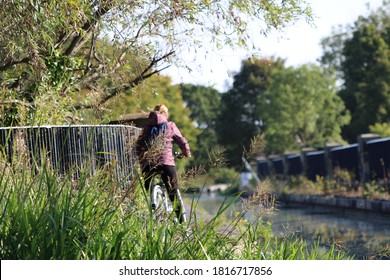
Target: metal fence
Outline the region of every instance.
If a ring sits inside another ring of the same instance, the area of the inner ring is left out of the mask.
[[[79,178],[81,173],[84,168],[89,172],[93,173],[100,169],[104,168],[110,171],[112,176],[121,183],[131,180],[135,174],[136,157],[134,147],[135,142],[141,129],[132,126],[120,125],[73,125],[71,126],[8,127],[0,128],[0,146],[3,159],[10,163],[19,163],[16,161],[23,161],[33,167],[41,166],[44,163],[48,163],[60,174],[64,174],[70,172],[75,179]]]
[[[317,176],[324,177],[332,177],[335,169],[346,170],[353,176],[355,180],[363,182],[376,181],[386,182],[387,186],[390,182],[390,138],[381,138],[375,135],[369,134],[364,134],[358,137],[358,143],[345,146],[336,145],[322,149],[312,149],[301,153],[281,155],[258,159],[257,164],[258,174],[260,178],[270,176],[285,177],[302,175],[311,180],[316,180]]]

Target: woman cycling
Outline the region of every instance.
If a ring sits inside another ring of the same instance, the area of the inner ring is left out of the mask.
[[[136,148],[137,153],[141,166],[143,175],[145,179],[145,188],[148,193],[153,176],[158,173],[162,173],[162,179],[168,191],[171,202],[178,207],[175,210],[178,220],[181,222],[185,221],[185,216],[184,209],[182,209],[178,190],[178,182],[177,175],[173,153],[173,144],[176,143],[181,150],[183,156],[189,157],[191,156],[190,147],[187,140],[184,138],[174,122],[168,120],[169,114],[168,109],[165,105],[161,104],[155,107],[154,111],[149,114],[148,123],[140,135],[137,141]],[[157,127],[162,128],[162,132],[153,139],[150,139],[150,132]]]

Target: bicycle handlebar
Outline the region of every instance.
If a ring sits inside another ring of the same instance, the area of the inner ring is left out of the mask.
[[[178,152],[174,152],[174,157],[180,159],[181,159],[185,156],[183,154]]]
[[[185,157],[182,153],[176,152],[174,152],[174,157],[178,159],[183,159],[181,158]],[[190,157],[192,156],[187,156]]]

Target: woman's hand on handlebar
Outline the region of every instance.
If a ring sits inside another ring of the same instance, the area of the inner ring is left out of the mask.
[[[184,155],[183,154],[178,152],[174,152],[174,157],[180,159],[184,157]]]
[[[184,154],[179,152],[174,152],[174,157],[180,159],[186,156],[182,155]],[[187,156],[190,157],[191,157],[191,155]]]

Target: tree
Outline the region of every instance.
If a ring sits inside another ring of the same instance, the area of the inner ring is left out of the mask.
[[[344,87],[340,94],[352,114],[352,119],[351,124],[345,131],[347,139],[356,141],[357,134],[368,132],[370,125],[390,120],[390,38],[388,35],[390,32],[390,9],[386,12],[382,9],[366,19],[360,18],[356,23],[356,28],[353,33],[352,38],[346,41],[343,53],[345,59],[342,65],[345,80]]]
[[[241,158],[244,150],[248,150],[250,147],[251,139],[257,135],[263,132],[263,121],[259,113],[259,107],[263,99],[265,92],[270,85],[273,73],[279,69],[284,67],[284,61],[279,59],[278,60],[266,59],[256,59],[243,61],[240,72],[235,75],[233,84],[231,89],[222,94],[221,105],[221,110],[217,120],[217,128],[218,140],[221,145],[225,147],[227,156],[231,166],[238,168],[241,166]]]
[[[55,122],[62,123],[70,119],[74,121],[74,115],[77,111],[102,106],[109,100],[125,92],[129,92],[148,78],[160,72],[172,63],[183,64],[178,51],[185,48],[196,49],[210,43],[215,47],[230,46],[252,46],[247,26],[248,21],[260,26],[259,32],[266,33],[273,29],[279,29],[302,18],[310,20],[310,10],[303,0],[280,1],[222,0],[213,1],[205,0],[195,1],[183,0],[157,1],[97,0],[32,1],[16,0],[14,1],[1,1],[0,10],[0,82],[2,123],[6,120],[14,124]],[[199,35],[208,40],[199,40]]]
[[[216,131],[216,120],[219,113],[221,100],[221,93],[210,87],[201,86],[186,84],[181,86],[183,98],[191,112],[191,119],[196,123],[196,127],[201,131],[196,140],[197,150],[194,154],[194,164],[203,166],[207,168],[208,164],[208,154],[212,148],[218,146],[218,141]]]
[[[258,108],[258,113],[264,123],[264,130],[266,142],[266,151],[270,154],[279,154],[288,151],[299,151],[303,147],[324,147],[325,143],[333,142],[344,143],[341,136],[341,128],[349,122],[349,115],[345,108],[344,103],[338,95],[335,84],[335,80],[322,68],[313,64],[309,64],[296,68],[291,67],[280,69],[272,75],[272,81],[267,88],[263,98],[264,100]]]
[[[372,11],[367,17],[361,16],[357,19],[353,26],[348,27],[348,32],[333,35],[327,42],[328,49],[333,45],[328,42],[336,42],[336,55],[330,56],[330,52],[325,52],[321,60],[329,65],[334,65],[341,75],[342,81],[342,86],[339,94],[343,100],[347,108],[351,113],[351,123],[343,129],[343,137],[350,142],[355,142],[358,135],[369,131],[370,126],[387,122],[390,118],[390,84],[389,80],[390,72],[390,38],[388,35],[390,32],[390,2],[384,1],[382,6],[376,11]]]
[[[343,63],[344,57],[342,53],[343,51],[345,41],[349,38],[352,31],[350,26],[340,26],[332,29],[332,33],[329,37],[322,38],[320,44],[321,44],[323,53],[321,57],[318,59],[323,68],[327,70],[330,75],[335,75],[338,80],[341,81],[343,80],[343,75],[341,67],[342,63]]]

